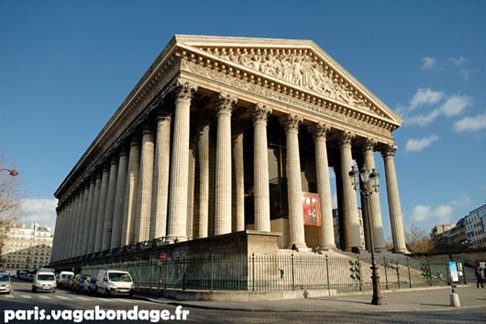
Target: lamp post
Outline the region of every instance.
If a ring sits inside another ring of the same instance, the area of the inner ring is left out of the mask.
[[[19,174],[18,171],[14,170],[16,169],[11,169],[3,168],[1,169],[0,170],[1,171],[6,171],[10,174],[9,175],[14,177],[18,175]]]
[[[369,170],[364,166],[359,173],[354,167],[354,165],[349,173],[350,179],[353,186],[354,190],[359,190],[364,196],[366,200],[367,210],[367,225],[369,229],[369,239],[371,254],[371,259],[372,267],[371,265],[372,274],[371,278],[372,280],[373,294],[371,303],[375,305],[382,305],[382,296],[379,278],[379,272],[376,264],[373,239],[373,231],[370,220],[371,216],[370,213],[368,197],[374,193],[377,193],[379,188],[379,174],[373,169],[370,174]],[[359,178],[361,178],[361,183],[359,186]]]

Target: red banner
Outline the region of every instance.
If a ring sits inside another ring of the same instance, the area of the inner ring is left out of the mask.
[[[316,226],[320,227],[322,225],[321,218],[321,211],[319,194],[317,193],[303,192],[303,203],[304,225]]]

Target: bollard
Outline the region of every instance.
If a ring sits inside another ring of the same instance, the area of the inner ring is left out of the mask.
[[[456,288],[456,286],[452,284],[451,285],[450,302],[450,306],[455,307],[461,307],[460,303],[459,296],[456,292],[455,294],[454,288]]]

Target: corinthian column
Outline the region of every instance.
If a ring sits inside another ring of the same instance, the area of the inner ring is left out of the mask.
[[[199,169],[199,180],[197,194],[198,205],[197,206],[195,222],[196,222],[194,234],[196,238],[206,238],[208,235],[209,200],[209,137],[210,127],[209,122],[205,120],[201,126],[198,138],[198,158],[197,158]]]
[[[232,226],[233,232],[243,231],[245,229],[244,212],[244,155],[243,142],[244,134],[242,125],[238,124],[232,129],[235,129],[233,139],[233,152],[234,174],[234,186],[233,199],[232,214],[233,212]]]
[[[267,120],[268,114],[271,114],[272,110],[271,108],[266,106],[257,104],[254,108],[252,115],[254,128],[254,207],[255,229],[259,231],[271,231],[270,216],[270,202],[268,164],[268,155],[267,151],[268,146],[267,139]]]
[[[332,250],[336,249],[335,243],[333,217],[332,212],[332,201],[330,183],[329,168],[327,152],[327,134],[330,130],[330,126],[321,123],[310,126],[308,131],[313,135],[315,144],[316,170],[317,189],[319,194],[320,200],[322,223],[320,230],[320,248],[324,250]]]
[[[104,216],[105,218],[106,201],[108,193],[108,189],[109,171],[108,166],[104,166],[102,172],[101,185],[98,204],[97,209],[96,232],[95,237],[94,252],[96,253],[102,251],[103,236],[104,222],[105,224]]]
[[[394,155],[397,147],[393,145],[388,145],[382,152],[382,154],[384,161],[386,180],[389,210],[393,244],[393,252],[400,253],[409,253],[406,247],[400,200],[397,180],[394,159]]]
[[[344,200],[343,209],[345,244],[344,251],[350,251],[354,247],[361,247],[360,232],[360,227],[356,193],[351,183],[349,172],[351,171],[353,163],[351,147],[351,142],[354,137],[354,134],[347,132],[342,132],[340,140],[341,173],[343,195]]]
[[[104,215],[103,233],[102,246],[101,250],[104,251],[109,249],[111,244],[111,240],[112,228],[114,221],[113,217],[115,201],[116,193],[116,186],[118,170],[118,162],[116,158],[112,158],[110,166],[108,185],[108,189],[106,201],[105,216]]]
[[[168,234],[167,232],[168,239],[173,240],[185,241],[187,238],[186,228],[187,220],[187,200],[188,180],[189,154],[190,120],[190,108],[192,95],[196,90],[196,86],[188,83],[179,86],[176,102],[174,124],[174,135],[172,151],[171,172],[170,178],[171,188],[169,195],[169,205]]]
[[[149,237],[150,218],[152,194],[154,163],[154,134],[152,130],[146,128],[143,132],[140,168],[140,175],[138,187],[137,209],[136,214],[134,236],[134,242],[140,242],[147,241]]]
[[[137,198],[137,191],[139,174],[140,158],[140,146],[137,139],[133,138],[130,144],[130,150],[129,155],[127,176],[125,196],[125,201],[123,217],[122,232],[122,246],[128,245],[134,242],[134,233]]]
[[[301,176],[300,159],[298,133],[300,124],[302,123],[302,117],[295,115],[288,115],[281,118],[280,121],[286,132],[287,157],[286,166],[287,170],[288,192],[289,224],[289,248],[294,246],[300,249],[307,249],[305,241],[305,234],[303,217]]]
[[[167,221],[168,201],[169,172],[170,162],[170,156],[171,122],[172,118],[170,114],[166,112],[161,112],[158,117],[157,126],[157,135],[155,153],[155,160],[153,186],[152,212],[151,213],[150,230],[149,239],[164,237],[166,236]]]
[[[236,102],[236,98],[226,95],[220,94],[218,99],[217,116],[217,133],[216,156],[216,172],[215,191],[216,195],[215,200],[215,235],[219,235],[226,234],[231,232],[231,218],[232,190],[231,139],[231,112]]]
[[[128,159],[126,150],[122,149],[120,153],[118,167],[115,198],[113,216],[113,220],[111,238],[110,248],[113,249],[118,248],[123,246],[122,241],[123,216],[124,212],[124,201],[126,185],[127,175]]]
[[[371,223],[371,228],[373,235],[373,242],[374,248],[376,252],[382,252],[386,250],[385,242],[384,238],[383,229],[380,201],[379,192],[373,192],[368,198],[368,207],[369,215]],[[373,139],[367,139],[363,147],[363,155],[364,163],[369,172],[376,168],[374,158],[374,148],[376,143]],[[363,213],[364,216],[366,213]]]

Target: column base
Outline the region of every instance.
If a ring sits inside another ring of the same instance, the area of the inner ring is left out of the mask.
[[[393,248],[392,253],[407,254],[411,254],[411,252],[407,250],[409,249],[403,248]]]

